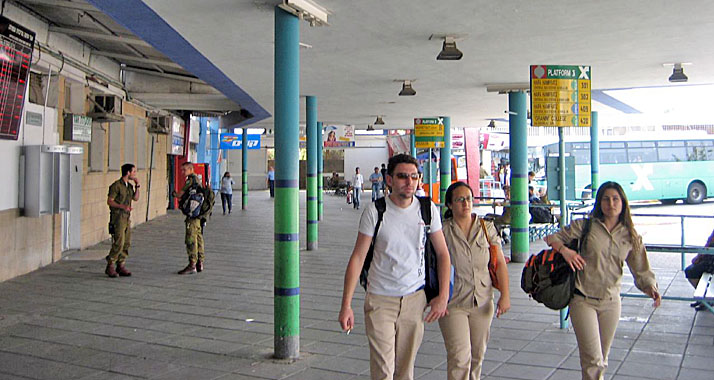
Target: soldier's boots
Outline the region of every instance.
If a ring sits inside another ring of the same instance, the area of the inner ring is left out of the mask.
[[[119,275],[116,271],[113,264],[112,263],[108,263],[106,269],[105,268],[105,273],[108,277],[113,278],[119,277],[117,276]]]
[[[204,267],[203,264],[202,260],[198,260],[196,264],[196,271],[198,272],[202,272]]]
[[[179,275],[189,274],[193,274],[197,273],[197,271],[196,264],[192,263],[189,263],[185,268],[178,272]]]
[[[124,264],[122,263],[117,263],[116,270],[117,274],[120,276],[127,276],[125,277],[131,276],[131,272],[125,268]]]

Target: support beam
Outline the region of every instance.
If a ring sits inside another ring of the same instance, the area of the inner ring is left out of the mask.
[[[92,12],[101,12],[97,8],[87,3],[82,2],[59,0],[22,0],[26,3],[33,5],[38,5],[50,7],[71,9]]]
[[[50,26],[48,31],[53,32],[60,33],[72,36],[89,38],[111,42],[114,42],[145,47],[152,47],[150,44],[138,38],[130,36],[123,36],[107,34],[84,28],[72,28],[66,27]]]
[[[274,356],[279,359],[294,359],[299,357],[300,349],[300,330],[299,223],[299,192],[298,188],[299,170],[299,90],[300,86],[299,63],[299,19],[277,7],[273,10],[275,15],[274,74],[275,175],[274,232]]]
[[[241,202],[243,210],[247,209],[248,199],[248,136],[248,128],[244,127],[242,129],[242,141],[241,150],[242,158],[241,162],[242,166],[241,173]]]
[[[306,139],[307,159],[306,204],[307,208],[306,212],[307,222],[306,226],[307,238],[307,251],[318,250],[317,191],[317,146],[316,142],[317,136],[317,100],[315,96],[306,96]]]
[[[126,54],[109,52],[93,50],[91,54],[101,56],[127,61],[147,64],[151,64],[160,65],[166,67],[178,68],[179,69],[184,70],[182,66],[171,61],[162,59],[155,59],[139,57]]]

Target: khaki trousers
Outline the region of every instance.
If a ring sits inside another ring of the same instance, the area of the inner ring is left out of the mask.
[[[131,245],[131,226],[129,214],[123,213],[113,221],[113,227],[114,231],[112,235],[112,245],[109,253],[106,257],[107,262],[113,265],[114,263],[123,264],[129,255],[129,249]]]
[[[370,349],[370,371],[372,380],[414,380],[414,364],[416,355],[424,334],[424,327],[423,314],[427,304],[423,289],[414,293],[401,297],[382,296],[368,292],[365,298],[364,307],[366,331]]]
[[[579,350],[582,376],[582,380],[602,380],[608,365],[608,356],[611,345],[614,338],[621,311],[621,301],[619,297],[608,299],[598,300],[575,295],[569,304],[570,310],[570,315],[577,340]]]
[[[444,340],[447,353],[447,371],[449,380],[480,380],[483,360],[490,334],[490,328],[494,310],[493,300],[489,300],[481,307],[474,306],[468,309],[455,307],[449,308],[449,315],[438,320]]]

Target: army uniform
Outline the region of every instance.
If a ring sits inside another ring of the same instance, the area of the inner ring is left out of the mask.
[[[110,207],[110,219],[109,228],[112,235],[112,246],[110,251],[106,258],[107,262],[111,265],[115,264],[122,266],[129,254],[131,237],[130,220],[130,212],[122,209]],[[112,199],[117,203],[121,205],[130,206],[135,194],[135,188],[129,183],[125,183],[121,178],[112,184],[109,188],[108,197]]]
[[[204,259],[204,242],[202,232],[202,218],[187,218],[185,220],[185,225],[186,229],[185,234],[185,242],[190,263],[195,265],[198,262],[203,263]],[[197,184],[200,185],[197,177],[194,173],[188,176],[185,184],[181,191],[185,194],[193,186]]]

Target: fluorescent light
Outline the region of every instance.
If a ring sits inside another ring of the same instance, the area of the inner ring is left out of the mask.
[[[260,135],[264,134],[265,130],[264,128],[248,128],[247,131],[249,135],[251,135],[260,134]],[[241,128],[234,128],[234,129],[233,133],[237,134],[241,134],[243,133],[243,129]]]

